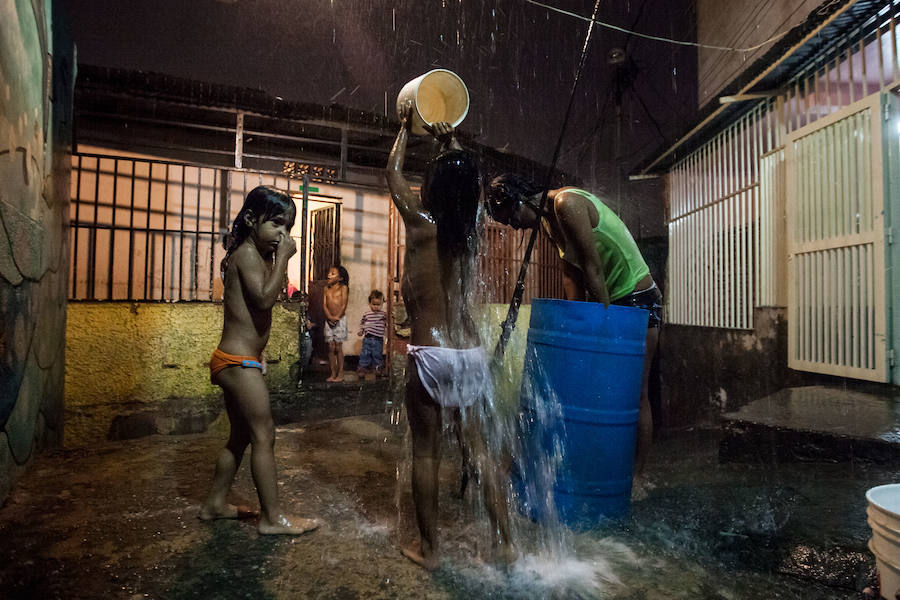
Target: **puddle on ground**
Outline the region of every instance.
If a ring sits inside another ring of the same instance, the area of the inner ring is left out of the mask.
[[[278,428],[276,447],[282,502],[297,514],[319,516],[325,523],[319,531],[299,538],[269,538],[257,535],[254,521],[204,523],[196,519],[196,508],[206,491],[221,438],[211,435],[161,436],[115,443],[95,452],[58,452],[40,456],[34,468],[21,478],[0,513],[0,588],[8,597],[125,598],[475,598],[744,599],[851,598],[872,581],[873,560],[866,549],[865,489],[895,480],[896,473],[870,465],[799,464],[775,466],[718,464],[715,435],[701,431],[657,445],[647,477],[627,519],[571,534],[567,548],[542,546],[542,527],[517,514],[514,518],[521,558],[510,569],[500,569],[488,564],[487,523],[479,503],[456,497],[459,457],[454,440],[448,440],[441,472],[440,531],[445,557],[441,570],[429,575],[399,555],[399,544],[415,535],[408,481],[403,475],[407,452],[405,421],[385,414]],[[248,464],[243,465],[234,486],[234,501],[257,504]]]

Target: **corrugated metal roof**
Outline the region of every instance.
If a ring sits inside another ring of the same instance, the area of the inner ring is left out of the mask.
[[[762,56],[730,83],[698,112],[696,119],[686,127],[675,144],[660,147],[633,171],[637,174],[662,173],[669,169],[672,165],[704,144],[723,128],[752,108],[756,103],[744,102],[720,105],[718,97],[779,89],[802,72],[833,57],[835,53],[873,32],[878,26],[876,15],[894,3],[890,0],[826,0],[820,7],[810,13],[806,20],[780,39]]]

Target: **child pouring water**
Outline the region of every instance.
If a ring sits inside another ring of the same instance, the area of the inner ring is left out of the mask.
[[[401,288],[411,322],[405,401],[412,442],[412,489],[419,539],[400,549],[404,556],[430,571],[440,566],[438,538],[438,488],[442,446],[441,435],[445,414],[459,423],[464,455],[471,458],[481,478],[481,487],[491,527],[494,561],[509,564],[519,556],[510,534],[505,476],[498,467],[499,460],[490,453],[481,425],[492,418],[486,398],[492,381],[487,358],[470,312],[476,289],[476,258],[478,254],[478,209],[482,196],[480,168],[474,155],[460,148],[450,123],[440,122],[428,127],[441,144],[441,153],[429,162],[420,193],[414,192],[402,172],[411,125],[411,102],[401,107],[401,126],[390,154],[386,174],[392,199],[403,220],[407,239]]]
[[[270,335],[272,309],[280,292],[288,260],[296,251],[296,243],[288,234],[295,221],[296,210],[291,197],[276,189],[261,185],[250,192],[234,222],[221,268],[224,282],[224,324],[221,340],[210,361],[211,381],[223,389],[225,404],[231,427],[229,438],[217,459],[212,485],[198,516],[204,520],[239,517],[239,510],[225,501],[247,446],[251,446],[251,471],[261,507],[258,529],[261,534],[301,534],[319,527],[318,520],[284,515],[278,502],[274,444],[275,431],[267,388],[263,378],[266,366],[261,356]]]

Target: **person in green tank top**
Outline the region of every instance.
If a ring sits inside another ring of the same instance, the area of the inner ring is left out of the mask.
[[[648,393],[649,372],[656,352],[661,321],[662,297],[631,234],[622,220],[594,194],[576,187],[565,187],[549,190],[546,210],[538,208],[543,190],[531,181],[515,174],[505,174],[494,179],[489,185],[488,196],[489,213],[494,220],[517,229],[541,227],[555,245],[563,261],[563,284],[567,300],[597,302],[642,308],[650,312],[646,341],[635,466],[636,472],[642,473],[652,441],[653,425]]]

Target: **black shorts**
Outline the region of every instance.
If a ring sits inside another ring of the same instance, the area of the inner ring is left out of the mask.
[[[651,288],[631,293],[612,302],[614,305],[634,307],[643,309],[649,311],[649,315],[648,328],[660,328],[662,321],[662,295],[660,291],[654,284]]]

